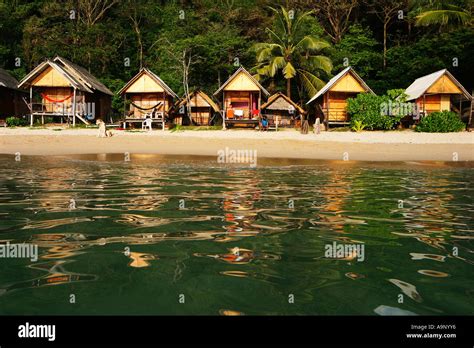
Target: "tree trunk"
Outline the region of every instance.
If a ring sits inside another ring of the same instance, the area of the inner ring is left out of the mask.
[[[291,99],[291,80],[289,77],[287,80],[287,97]]]
[[[384,22],[383,31],[383,68],[385,71],[387,63],[387,61],[386,63],[387,47],[387,30],[388,22],[386,21]]]
[[[474,99],[472,99],[471,100],[471,104],[469,114],[468,121],[466,129],[469,130],[471,126],[473,110],[474,106]],[[472,97],[474,98],[474,90],[472,90],[471,98]],[[462,110],[461,111],[462,113]]]
[[[189,59],[187,62],[186,55],[186,49],[184,49],[183,52],[183,59],[182,57],[183,65],[183,82],[185,93],[186,103],[186,107],[188,118],[191,126],[193,124],[191,112],[191,107],[190,103],[191,103],[190,97],[189,84],[188,77],[189,79],[189,69],[191,62],[191,55],[189,55]]]

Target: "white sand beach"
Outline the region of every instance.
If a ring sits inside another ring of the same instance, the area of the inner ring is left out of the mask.
[[[334,131],[317,134],[311,133],[304,135],[293,129],[276,132],[260,132],[253,130],[188,130],[176,132],[157,130],[150,132],[113,130],[113,138],[97,138],[97,129],[71,129],[55,127],[37,129],[23,128],[0,128],[0,154],[12,154],[19,152],[24,155],[60,155],[114,153],[182,155],[192,155],[215,156],[218,151],[226,148],[256,150],[259,157],[317,159],[379,161],[418,161],[422,160],[437,161],[474,161],[474,132],[449,133],[419,133],[407,130],[385,132],[371,131],[359,132]]]

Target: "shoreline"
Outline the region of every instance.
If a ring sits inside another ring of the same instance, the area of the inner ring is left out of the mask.
[[[218,151],[226,148],[238,150],[257,150],[258,156],[264,158],[337,160],[380,161],[474,161],[474,133],[465,132],[455,133],[418,133],[410,131],[392,131],[388,132],[370,131],[357,133],[353,132],[324,132],[317,135],[312,133],[304,135],[292,129],[279,132],[260,132],[252,130],[199,130],[174,132],[157,130],[150,132],[130,132],[113,130],[114,137],[108,138],[97,138],[97,129],[62,129],[57,132],[58,126],[44,129],[12,128],[0,129],[0,154],[14,154],[18,152],[25,155],[72,155],[129,153],[138,154],[216,156]]]

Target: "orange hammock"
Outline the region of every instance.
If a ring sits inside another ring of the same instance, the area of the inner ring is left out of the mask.
[[[73,93],[72,93],[68,96],[61,100],[56,100],[49,97],[45,94],[41,93],[41,96],[46,100],[53,103],[61,103],[69,99],[73,96]]]

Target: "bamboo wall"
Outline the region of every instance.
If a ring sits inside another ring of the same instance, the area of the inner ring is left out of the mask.
[[[34,90],[34,94],[45,94],[51,101],[41,96],[34,97],[33,103],[41,103],[42,106],[34,105],[34,111],[43,111],[48,113],[65,114],[72,114],[72,106],[74,99],[74,90],[69,81],[59,72],[51,67],[49,67],[37,76],[32,82],[32,86]],[[76,105],[87,103],[94,103],[95,111],[95,117],[105,119],[110,112],[111,108],[111,97],[103,93],[97,91],[93,94],[76,90]],[[76,106],[76,112],[81,112],[91,111],[89,106],[89,110],[81,110]],[[68,97],[68,100],[63,100]]]
[[[247,74],[241,71],[238,75],[233,78],[224,89],[224,91],[256,91],[256,92],[260,91],[260,90],[259,86],[254,83],[247,75]]]
[[[95,113],[96,119],[98,118],[106,120],[111,111],[111,104],[112,100],[110,96],[102,93],[97,92],[93,94],[87,93],[85,95],[85,103],[95,103]],[[81,101],[83,97],[81,95],[77,100]]]
[[[356,97],[357,93],[335,92],[330,91],[325,94],[322,98],[322,104],[321,106],[325,115],[328,115],[328,122],[344,122],[348,121],[347,108],[347,99]],[[329,114],[328,111],[328,104],[329,106]]]
[[[420,110],[423,110],[423,105],[425,110],[427,114],[434,112],[442,111],[447,110],[451,110],[451,95],[460,95],[464,93],[462,91],[449,76],[445,74],[442,76],[434,83],[428,88],[424,96],[422,96],[416,100],[416,102]]]
[[[157,107],[157,111],[163,111],[168,112],[172,103],[172,96],[167,95],[165,99],[163,93],[135,93],[128,96],[133,103],[143,108],[149,108],[154,106],[161,102],[161,104]],[[129,109],[132,114],[130,114],[126,117],[140,118],[144,118],[146,113],[151,113],[154,109],[144,110],[140,110],[130,103],[130,109]],[[164,100],[164,105],[162,104]]]
[[[450,101],[451,96],[448,94],[437,94],[433,95],[426,95],[421,97],[416,100],[416,102],[420,111],[425,110],[427,114],[434,112],[437,112],[447,110],[451,110],[451,99]],[[424,109],[422,108],[424,104]]]
[[[279,124],[278,127],[292,127],[296,126],[297,122],[296,118],[297,112],[296,112],[292,115],[288,113],[290,112],[283,110],[268,110],[268,108],[264,114],[270,119],[274,119],[272,120],[278,119]]]
[[[357,79],[352,76],[352,74],[347,74],[341,78],[330,90],[332,92],[355,92],[353,93],[367,92]]]
[[[445,75],[444,75],[436,81],[427,91],[426,93],[429,94],[462,94],[462,92],[460,88],[451,80],[449,76]]]
[[[259,104],[259,94],[254,92],[242,91],[224,91],[224,100],[225,110],[229,110],[231,105],[233,110],[244,110],[244,118],[251,118],[251,113],[253,108],[252,103],[258,108]]]
[[[49,67],[40,74],[32,81],[32,85],[36,87],[71,87],[70,82],[60,73],[55,69]]]
[[[192,107],[191,110],[191,118],[195,124],[204,126],[208,125],[211,116],[210,107]]]
[[[42,94],[53,100],[64,100],[63,102],[53,102],[48,100],[41,96],[40,101],[43,105],[43,111],[51,113],[72,113],[73,94],[74,90],[70,87],[41,87],[39,88],[35,88],[35,92],[41,95]],[[83,97],[78,95],[75,100],[79,103],[83,101]],[[63,99],[70,97],[66,100]],[[37,100],[33,101],[37,103]]]
[[[143,73],[132,85],[127,88],[126,93],[163,93],[164,89],[150,77],[147,73]]]

